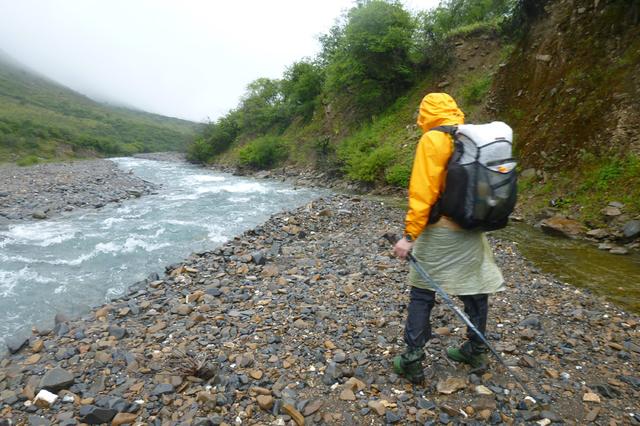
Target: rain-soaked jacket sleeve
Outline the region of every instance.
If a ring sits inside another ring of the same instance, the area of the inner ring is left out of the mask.
[[[409,235],[415,240],[420,235],[427,224],[431,209],[438,199],[444,186],[448,161],[452,153],[452,142],[447,135],[434,132],[426,132],[422,137],[417,147],[412,170],[409,188],[409,206],[405,221],[405,235]]]

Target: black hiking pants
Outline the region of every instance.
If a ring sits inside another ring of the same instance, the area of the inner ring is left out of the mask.
[[[430,290],[423,289],[415,287],[411,287],[410,298],[407,320],[405,326],[404,338],[405,342],[409,348],[414,348],[421,349],[431,337],[431,330],[430,315],[435,303],[435,292]],[[464,310],[470,320],[479,331],[484,335],[486,331],[486,326],[488,314],[488,294],[480,294],[476,295],[471,295],[459,296],[464,305]],[[467,339],[482,346],[482,342],[471,329],[467,328]]]

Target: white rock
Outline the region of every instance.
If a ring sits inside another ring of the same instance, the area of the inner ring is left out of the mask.
[[[43,389],[36,396],[33,403],[39,407],[43,408],[47,408],[54,404],[58,397],[57,395]]]

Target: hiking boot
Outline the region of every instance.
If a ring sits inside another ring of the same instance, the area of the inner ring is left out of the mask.
[[[408,348],[406,352],[401,355],[397,356],[393,359],[393,365],[395,373],[404,377],[411,382],[415,384],[423,383],[425,378],[423,368],[423,361],[425,357],[424,351],[422,349],[412,348]]]
[[[448,348],[446,352],[448,358],[454,361],[464,363],[470,365],[474,371],[483,371],[487,369],[488,365],[488,358],[487,351],[483,344],[479,344],[471,341],[467,341],[459,348]]]

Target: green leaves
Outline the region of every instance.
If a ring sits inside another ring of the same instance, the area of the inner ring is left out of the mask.
[[[275,166],[286,159],[288,155],[288,147],[281,138],[267,136],[265,137],[257,138],[240,149],[239,154],[240,163],[245,166],[257,169],[267,169]]]

